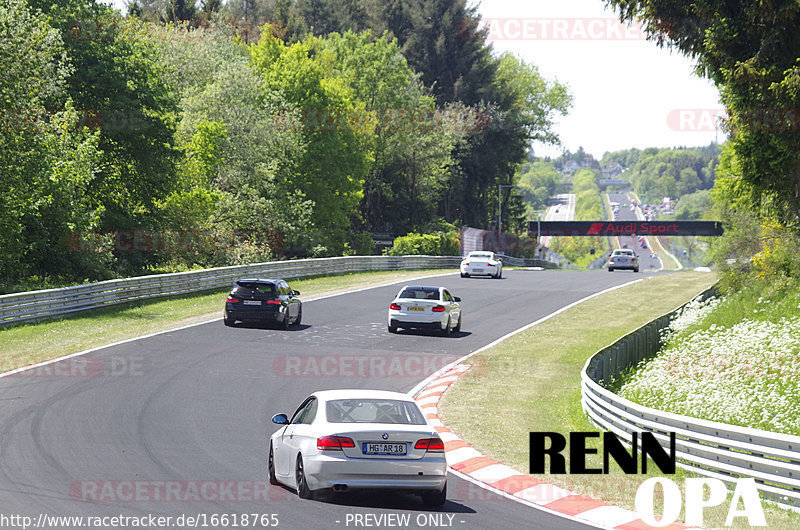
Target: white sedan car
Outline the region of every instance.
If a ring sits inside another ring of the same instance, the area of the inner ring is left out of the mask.
[[[460,331],[462,322],[460,302],[461,298],[452,296],[446,288],[434,286],[404,286],[390,305],[388,315],[388,331],[395,334],[399,328],[408,329],[429,329],[439,331],[446,335]]]
[[[494,252],[484,251],[472,251],[462,261],[460,265],[460,272],[462,278],[474,275],[487,275],[496,278],[501,278],[503,265],[501,261]]]
[[[402,393],[373,390],[328,390],[314,393],[304,401],[290,419],[284,414],[276,414],[271,420],[281,426],[270,438],[268,463],[270,483],[294,487],[301,498],[312,498],[315,492],[324,491],[342,492],[357,489],[390,489],[420,494],[426,507],[445,504],[447,467],[443,442],[413,399]]]

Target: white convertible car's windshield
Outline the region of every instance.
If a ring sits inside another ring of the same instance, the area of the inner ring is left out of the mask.
[[[488,259],[492,259],[493,255],[489,253],[470,253],[468,257],[471,258]]]
[[[326,405],[326,417],[328,422],[335,423],[373,423],[419,425],[424,425],[426,421],[414,403],[404,401],[385,399],[345,399],[328,401]]]

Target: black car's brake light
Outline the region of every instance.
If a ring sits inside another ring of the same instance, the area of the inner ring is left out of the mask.
[[[228,296],[226,300],[226,302],[238,302],[241,300],[233,298],[229,296]]]
[[[281,301],[279,300],[269,300],[265,302],[268,304],[280,305],[281,303]]]

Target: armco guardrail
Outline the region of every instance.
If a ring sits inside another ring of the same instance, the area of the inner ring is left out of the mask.
[[[81,311],[150,298],[178,295],[230,286],[236,279],[244,277],[267,277],[300,278],[336,273],[402,270],[433,268],[457,268],[462,258],[450,256],[353,256],[282,261],[207,269],[194,271],[119,279],[61,288],[4,295],[0,296],[0,326],[65,315]]]
[[[560,267],[556,262],[535,258],[522,258],[507,256],[501,256],[502,263],[506,266],[523,267],[537,267],[553,269]]]
[[[753,477],[765,498],[793,511],[800,511],[800,437],[729,425],[661,411],[637,404],[621,397],[603,387],[603,383],[610,381],[625,369],[658,352],[661,346],[661,333],[668,325],[675,311],[649,323],[600,351],[588,360],[583,370],[581,386],[582,407],[591,420],[601,428],[629,439],[631,432],[651,431],[667,447],[669,443],[668,433],[676,432],[676,456],[680,466],[700,474],[729,481],[742,477]],[[708,291],[700,296],[709,296]]]

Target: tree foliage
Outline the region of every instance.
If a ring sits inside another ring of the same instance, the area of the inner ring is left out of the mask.
[[[517,189],[505,188],[498,205],[498,185],[510,185],[533,140],[554,144],[553,120],[572,103],[564,86],[544,79],[535,67],[510,54],[494,54],[478,26],[477,9],[462,0],[395,0],[388,2],[362,0],[130,0],[127,17],[94,0],[9,0],[0,7],[0,104],[4,125],[0,135],[0,157],[6,174],[0,185],[0,271],[10,283],[34,276],[79,280],[289,257],[337,255],[372,251],[370,231],[454,233],[460,224],[489,227],[501,207],[506,226],[520,227],[526,207]],[[521,179],[538,201],[554,186],[549,174]],[[120,232],[143,235],[149,242],[133,251],[116,244]],[[191,240],[191,244],[172,246],[155,243],[172,238]]]
[[[72,252],[68,245],[71,232],[97,227],[100,211],[90,195],[90,188],[99,166],[98,134],[87,129],[67,92],[67,80],[74,71],[68,60],[60,33],[49,25],[46,17],[39,12],[28,8],[22,0],[12,0],[0,6],[0,47],[3,51],[0,73],[0,164],[4,168],[0,185],[0,275],[8,281],[32,274],[80,274],[87,269],[103,275],[105,267],[104,260]]]
[[[671,46],[696,59],[698,71],[713,80],[719,89],[730,118],[727,127],[742,179],[751,185],[754,193],[769,196],[784,223],[796,224],[800,211],[800,125],[797,110],[800,106],[800,35],[797,28],[800,17],[800,3],[794,0],[779,0],[768,2],[745,0],[734,2],[719,0],[702,0],[691,2],[675,2],[671,0],[608,0],[607,3],[618,9],[623,20],[643,20],[651,35],[659,44]]]
[[[703,148],[682,148],[646,149],[638,153],[638,160],[619,177],[629,180],[635,192],[645,200],[659,203],[662,197],[678,198],[702,190],[709,190],[714,185],[715,170],[720,150],[715,143]]]
[[[540,210],[545,207],[547,199],[556,194],[559,187],[562,181],[562,176],[555,168],[552,163],[541,161],[526,161],[520,167],[515,178],[516,184],[521,187],[523,199],[528,204],[527,218],[535,217],[532,213],[536,210]]]

